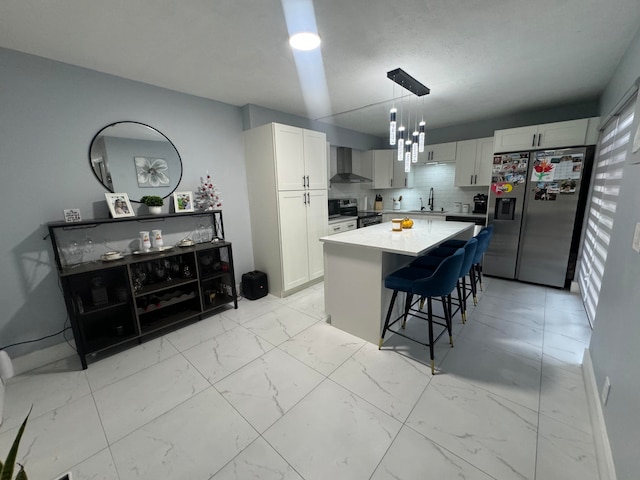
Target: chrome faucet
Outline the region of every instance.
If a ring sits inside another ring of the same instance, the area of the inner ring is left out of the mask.
[[[425,210],[425,205],[424,207],[422,197],[419,197],[421,206],[420,209],[421,211]]]
[[[432,211],[434,210],[434,191],[433,186],[431,189],[430,187],[428,203],[431,212]]]

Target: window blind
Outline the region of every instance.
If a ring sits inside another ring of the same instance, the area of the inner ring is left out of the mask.
[[[632,129],[635,105],[635,95],[622,108],[618,114],[614,115],[604,127],[598,144],[590,199],[587,212],[587,219],[578,273],[578,282],[588,318],[593,326],[613,226],[622,175],[632,136]]]

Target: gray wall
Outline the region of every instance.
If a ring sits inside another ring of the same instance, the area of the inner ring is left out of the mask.
[[[80,208],[84,219],[108,217],[103,188],[98,182],[89,166],[89,145],[94,135],[106,125],[123,120],[137,121],[153,126],[171,139],[182,156],[184,171],[178,190],[195,190],[202,176],[209,171],[222,194],[226,238],[234,243],[234,256],[237,274],[254,269],[242,137],[242,116],[239,108],[225,104],[179,93],[0,48],[0,200],[0,227],[2,231],[0,246],[0,346],[37,338],[60,331],[65,323],[66,315],[49,240],[45,239],[47,222],[62,220],[64,208]],[[9,349],[9,354],[13,357],[63,341],[62,335],[50,339]],[[164,211],[169,211],[169,202],[165,202]]]
[[[640,417],[638,410],[640,403],[640,377],[638,370],[640,359],[640,255],[631,248],[636,223],[640,221],[640,164],[625,164],[619,199],[614,221],[613,233],[608,252],[600,298],[596,313],[595,324],[589,349],[592,358],[598,389],[602,388],[606,375],[611,379],[611,389],[608,402],[604,409],[604,416],[616,468],[617,478],[622,479],[638,478],[640,467],[637,443],[640,436]],[[601,112],[604,118],[640,75],[640,31],[638,31],[602,97]],[[636,109],[634,132],[640,122],[640,111]],[[640,151],[634,157],[629,150],[629,157],[640,163]]]

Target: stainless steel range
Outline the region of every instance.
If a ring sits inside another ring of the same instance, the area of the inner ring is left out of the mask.
[[[347,218],[357,216],[358,220],[358,228],[366,227],[376,224],[382,223],[382,214],[374,211],[358,211],[358,203],[356,198],[350,198],[348,199],[330,199],[330,212],[334,212],[332,218],[337,219],[343,217]]]

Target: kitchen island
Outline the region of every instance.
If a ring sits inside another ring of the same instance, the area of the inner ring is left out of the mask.
[[[324,275],[325,311],[330,317],[331,324],[336,327],[374,344],[378,344],[382,327],[392,292],[384,287],[384,278],[394,271],[408,264],[414,259],[446,240],[454,238],[467,240],[473,235],[473,224],[440,220],[424,220],[416,219],[413,228],[400,231],[392,231],[391,222],[384,223],[320,238],[324,245]],[[396,302],[394,314],[399,315],[402,302]]]

